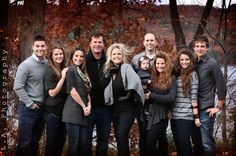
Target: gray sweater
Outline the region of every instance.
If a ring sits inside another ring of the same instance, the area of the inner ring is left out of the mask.
[[[34,54],[32,56],[28,58],[19,65],[16,75],[13,88],[18,97],[21,102],[25,103],[27,107],[31,106],[32,103],[33,105],[33,101],[35,101],[43,103],[45,98],[44,87],[44,85],[43,80],[45,72],[48,67],[48,64],[46,60],[39,62],[37,62],[36,57]]]
[[[144,94],[140,78],[139,77],[133,69],[130,64],[122,64],[121,67],[121,71],[122,79],[125,90],[135,90],[137,94],[136,98],[140,103],[144,104]],[[108,105],[112,105],[114,102],[112,88],[112,79],[105,89],[104,94],[105,104]]]
[[[178,76],[177,79],[177,93],[176,97],[175,102],[172,108],[172,115],[173,119],[180,119],[189,120],[193,120],[193,114],[191,106],[192,106],[192,102],[197,102],[198,92],[198,84],[199,82],[197,73],[194,71],[192,74],[192,76],[190,86],[189,95],[185,96],[183,93],[181,76]]]
[[[88,103],[88,93],[86,90],[85,84],[83,80],[79,74],[75,65],[71,65],[68,70],[67,74],[66,75],[66,85],[68,96],[65,103],[63,111],[62,120],[63,121],[67,123],[79,124],[82,125],[86,126],[87,124],[87,116],[84,116],[84,112],[82,108],[72,97],[70,93],[73,87],[74,87],[80,96],[85,105],[86,104]]]

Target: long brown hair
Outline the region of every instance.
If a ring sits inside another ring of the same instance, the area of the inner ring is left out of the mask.
[[[49,66],[51,67],[56,74],[59,79],[61,78],[61,70],[66,67],[66,61],[65,50],[64,52],[63,48],[59,47],[54,47],[52,51],[50,51],[48,59]],[[56,49],[62,50],[63,54],[63,60],[61,64],[60,65],[60,69],[57,68],[54,63],[52,57],[53,54]]]
[[[69,64],[72,65],[73,65],[73,61],[72,60],[74,55],[76,51],[81,51],[83,53],[84,57],[84,61],[79,67],[82,72],[87,75],[86,64],[86,54],[83,47],[77,47],[75,50],[74,49],[70,55],[70,57]]]
[[[183,93],[186,97],[189,93],[191,80],[192,74],[192,72],[195,70],[196,66],[196,58],[195,58],[192,50],[188,48],[185,48],[181,49],[178,53],[175,63],[175,70],[176,76],[181,76],[182,84]],[[181,55],[187,55],[189,57],[190,61],[190,65],[185,69],[181,67],[180,63],[180,59]]]
[[[152,77],[150,87],[153,88],[157,88],[165,90],[169,89],[171,87],[172,79],[172,63],[170,57],[166,53],[159,51],[156,54],[154,63],[151,69],[151,75]],[[156,66],[156,62],[157,58],[161,58],[165,60],[165,64],[166,64],[164,71],[160,73],[160,72],[157,71]]]

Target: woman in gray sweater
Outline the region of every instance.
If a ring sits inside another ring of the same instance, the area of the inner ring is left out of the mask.
[[[201,145],[196,145],[195,140],[201,138],[201,136],[197,136],[195,132],[200,130],[199,127],[201,125],[198,114],[198,106],[197,102],[198,92],[198,74],[194,71],[195,67],[195,61],[193,53],[190,49],[184,48],[179,51],[175,64],[175,72],[177,79],[177,93],[176,98],[174,104],[172,108],[172,114],[171,127],[173,135],[177,150],[177,156],[185,156],[198,155],[196,152],[194,155],[192,148],[190,140],[192,136],[194,147],[194,152],[200,151]]]
[[[91,84],[85,68],[85,55],[84,51],[80,49],[76,49],[71,55],[70,59],[71,63],[68,70],[66,77],[67,93],[69,94],[66,100],[63,112],[62,120],[66,123],[66,127],[68,135],[69,142],[68,143],[68,156],[85,155],[87,151],[85,151],[87,128],[87,118],[90,113],[91,107],[90,98],[90,94]]]

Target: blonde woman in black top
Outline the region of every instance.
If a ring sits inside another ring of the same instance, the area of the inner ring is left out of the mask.
[[[130,64],[127,64],[127,56],[130,52],[128,48],[124,44],[118,43],[114,43],[108,48],[107,53],[107,60],[104,66],[104,75],[107,75],[108,83],[106,87],[104,92],[105,104],[109,105],[113,105],[113,124],[117,141],[118,156],[130,156],[129,143],[129,133],[135,119],[138,113],[144,102],[144,94],[140,78],[138,76]]]

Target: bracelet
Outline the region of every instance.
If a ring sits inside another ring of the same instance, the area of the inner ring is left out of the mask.
[[[193,108],[191,109],[198,108],[198,105],[194,106],[190,106]]]
[[[197,114],[193,114],[194,119],[199,118],[199,115]]]

